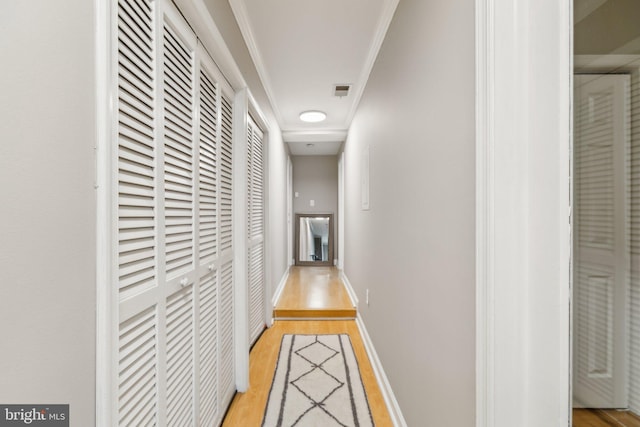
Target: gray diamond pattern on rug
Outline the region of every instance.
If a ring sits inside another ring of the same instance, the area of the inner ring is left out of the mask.
[[[316,336],[316,341],[294,352],[295,355],[302,358],[310,364],[311,369],[305,372],[289,384],[294,386],[303,394],[309,398],[314,405],[322,405],[325,400],[337,390],[345,385],[342,381],[338,380],[335,376],[325,370],[323,365],[336,355],[340,354],[339,350],[332,349],[325,344],[318,341]]]
[[[267,427],[319,427],[340,426],[347,427],[356,426],[361,427],[374,425],[355,355],[348,334],[339,335],[284,335],[262,426]]]

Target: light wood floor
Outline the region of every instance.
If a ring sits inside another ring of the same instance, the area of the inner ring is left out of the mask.
[[[573,409],[573,427],[640,427],[640,417],[639,417],[628,411],[624,411],[609,409]]]
[[[356,318],[356,309],[352,304],[340,277],[339,270],[334,267],[294,267],[291,270],[281,296],[274,310],[274,319],[331,318],[352,319]]]
[[[264,412],[277,360],[282,335],[291,333],[306,334],[333,334],[346,333],[350,336],[359,365],[363,381],[368,398],[375,425],[379,427],[393,426],[391,421],[356,324],[354,320],[333,320],[327,321],[305,320],[303,321],[276,321],[273,326],[264,332],[251,351],[250,360],[250,390],[245,393],[237,393],[232,402],[226,417],[223,423],[223,427],[249,427],[260,426]]]

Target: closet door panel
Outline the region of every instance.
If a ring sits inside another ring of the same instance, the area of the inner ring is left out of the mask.
[[[199,379],[200,383],[200,426],[214,425],[220,418],[220,414],[224,412],[224,408],[218,408],[218,338],[219,334],[218,323],[218,291],[217,272],[205,274],[200,280],[199,301],[199,313],[200,317],[199,330],[199,342],[200,374]]]
[[[187,26],[166,17],[163,27],[163,103],[164,195],[165,245],[165,269],[168,281],[194,271],[194,160],[193,156],[195,107],[194,102],[195,62],[195,44],[191,45],[187,40],[190,30],[184,28],[179,32],[178,28]]]
[[[264,225],[264,152],[263,133],[253,119],[249,116],[247,134],[247,147],[248,151],[247,162],[247,229],[248,243],[247,262],[248,270],[247,274],[249,293],[249,331],[250,343],[254,343],[265,328],[265,300]]]
[[[154,136],[156,123],[154,118],[155,86],[154,65],[152,59],[154,55],[153,11],[152,2],[131,3],[121,0],[118,4],[118,83],[117,87],[118,143],[117,156],[118,276],[119,300],[125,300],[157,285],[156,232],[156,189],[155,168],[156,154]],[[135,75],[129,70],[137,70]]]
[[[224,408],[232,398],[235,391],[234,342],[234,294],[233,289],[234,283],[233,260],[233,123],[233,114],[232,93],[223,91],[221,95],[221,109],[219,172],[220,193],[219,198],[220,244],[220,262],[219,281],[220,291],[219,372],[219,405]]]
[[[200,115],[199,130],[199,165],[198,176],[199,194],[198,205],[199,227],[199,261],[202,266],[216,261],[218,254],[218,162],[219,114],[218,101],[219,91],[215,78],[210,75],[206,68],[202,65],[199,76]]]
[[[121,0],[117,3],[116,84],[115,110],[117,117],[117,137],[114,166],[115,182],[114,197],[117,222],[115,251],[117,256],[115,292],[120,303],[117,327],[118,345],[113,349],[117,367],[115,382],[118,409],[117,416],[119,425],[157,425],[159,412],[158,397],[159,378],[158,355],[158,307],[155,298],[159,284],[157,250],[158,246],[156,161],[158,157],[156,139],[156,97],[155,30],[156,2]],[[138,307],[135,311],[125,309],[126,305]]]

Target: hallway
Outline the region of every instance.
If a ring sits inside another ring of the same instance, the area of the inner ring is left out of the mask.
[[[295,317],[297,320],[276,320],[271,328],[265,330],[252,349],[250,356],[250,387],[246,393],[236,393],[223,422],[224,427],[247,427],[260,426],[269,394],[283,334],[348,334],[353,345],[375,425],[382,427],[393,425],[379,387],[359,330],[355,320],[356,310],[352,305],[336,267],[291,267],[289,278],[274,311],[274,317]],[[332,317],[336,320],[326,320]]]
[[[515,416],[527,427],[569,424],[569,246],[567,221],[571,102],[570,1],[551,2],[358,0],[354,1],[116,0],[6,1],[2,9],[3,92],[0,155],[0,239],[0,280],[6,284],[0,304],[3,343],[1,403],[67,404],[71,425],[106,427],[117,425],[219,425],[237,390],[248,390],[250,347],[272,321],[273,302],[295,256],[295,214],[334,214],[335,253],[326,261],[339,266],[354,302],[359,300],[356,320],[322,321],[327,312],[281,313],[297,320],[278,321],[254,347],[254,357],[266,338],[284,327],[324,325],[360,333],[395,426],[507,426]],[[327,198],[318,169],[329,170],[338,194]],[[316,156],[326,166],[316,168],[299,158]],[[304,122],[313,111],[325,117],[324,122]],[[313,321],[299,321],[302,315],[318,314]],[[262,404],[250,405],[259,416]],[[262,371],[271,367],[252,361]]]

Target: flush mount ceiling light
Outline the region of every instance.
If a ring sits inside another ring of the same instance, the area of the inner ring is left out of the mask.
[[[324,121],[325,120],[327,116],[325,112],[312,110],[310,111],[305,111],[301,113],[300,114],[300,119],[305,122],[315,123]]]

